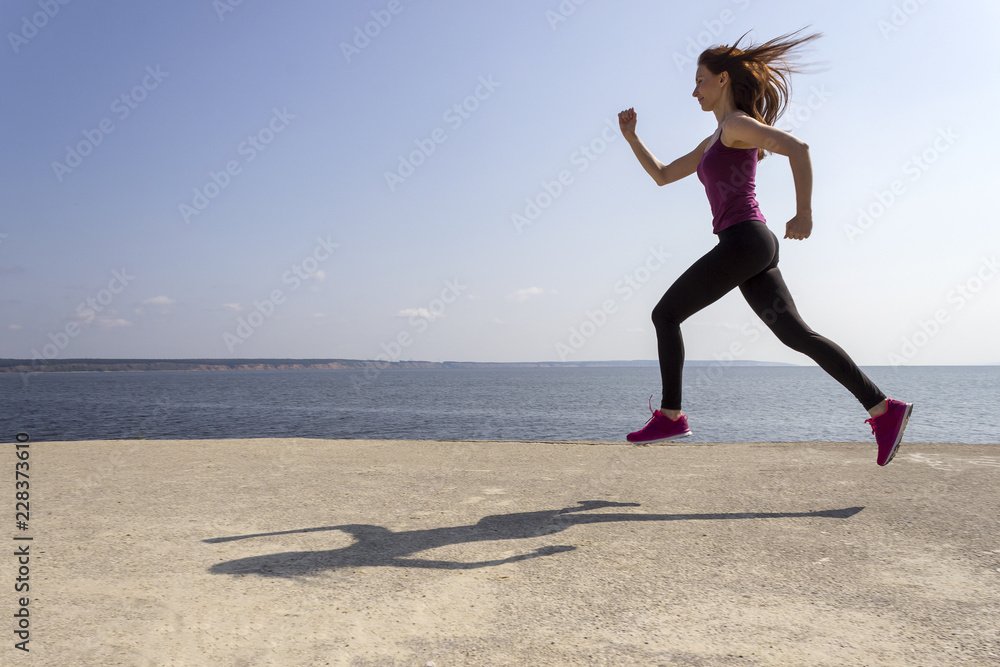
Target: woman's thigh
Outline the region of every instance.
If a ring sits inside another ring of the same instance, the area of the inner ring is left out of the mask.
[[[679,324],[695,313],[709,305],[775,263],[777,252],[776,237],[761,223],[749,224],[741,223],[728,234],[724,231],[715,247],[699,259],[680,276],[674,282],[654,309],[653,316],[655,320]]]

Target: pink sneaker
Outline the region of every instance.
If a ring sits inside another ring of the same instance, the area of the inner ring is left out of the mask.
[[[914,405],[888,398],[886,412],[865,421],[870,424],[878,445],[877,465],[886,466],[894,457],[898,449],[905,428]]]
[[[682,414],[676,420],[672,420],[663,415],[659,410],[654,411],[651,404],[652,396],[649,403],[652,416],[641,430],[627,434],[627,439],[630,443],[645,444],[654,442],[667,441],[689,436],[693,433],[689,429],[686,416]]]

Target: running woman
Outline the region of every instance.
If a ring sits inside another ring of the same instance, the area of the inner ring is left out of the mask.
[[[738,48],[741,38],[732,47],[722,46],[707,49],[699,56],[693,94],[704,111],[715,113],[719,128],[687,155],[666,165],[659,161],[636,135],[637,113],[631,108],[619,114],[620,129],[645,171],[661,186],[696,173],[704,185],[713,215],[713,231],[718,237],[717,245],[685,271],[670,287],[652,311],[663,391],[660,409],[656,410],[643,428],[626,436],[633,444],[666,441],[691,435],[686,416],[680,411],[684,349],[680,326],[686,319],[738,287],[749,305],[785,345],[810,357],[857,398],[870,415],[870,423],[878,445],[877,464],[883,467],[894,458],[913,405],[886,397],[839,346],[810,329],[800,317],[778,267],[779,240],[766,224],[755,197],[755,167],[766,151],[788,156],[796,193],[797,213],[785,226],[785,239],[803,240],[809,237],[813,226],[811,209],[812,173],[808,144],[773,126],[787,106],[790,74],[800,71],[789,64],[788,55],[821,34],[794,38],[802,30],[742,49]]]

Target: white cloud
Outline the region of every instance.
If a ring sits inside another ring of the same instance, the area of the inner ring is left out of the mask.
[[[10,330],[14,331],[18,331],[23,329],[24,328],[20,325],[16,324],[11,324],[6,327]]]
[[[226,303],[221,305],[223,309],[231,310],[237,312],[243,311],[243,307],[238,303]]]
[[[121,318],[99,317],[95,321],[96,325],[101,328],[106,329],[128,326],[132,326],[132,322],[126,320]]]
[[[141,302],[144,305],[172,305],[176,303],[176,300],[166,296],[159,296],[147,299]]]
[[[508,296],[508,299],[518,303],[523,302],[532,297],[544,294],[544,290],[536,286],[521,289]]]
[[[427,320],[431,320],[439,317],[443,317],[443,314],[437,313],[432,313],[429,309],[421,307],[423,308],[411,308],[402,310],[397,313],[396,317],[404,318],[419,317]]]

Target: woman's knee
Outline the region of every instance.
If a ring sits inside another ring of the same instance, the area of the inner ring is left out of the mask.
[[[659,302],[653,309],[651,315],[651,319],[655,327],[670,326],[678,326],[682,322],[684,318],[680,316],[675,307],[665,299]]]
[[[790,320],[776,322],[770,328],[781,343],[794,350],[808,355],[811,350],[821,338],[817,333],[800,321]]]

